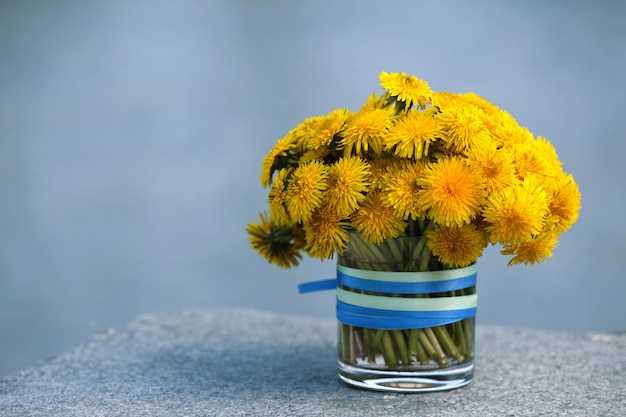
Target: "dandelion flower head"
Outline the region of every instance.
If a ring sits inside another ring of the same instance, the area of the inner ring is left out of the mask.
[[[288,212],[292,220],[296,222],[300,222],[307,221],[311,216],[314,209],[320,206],[322,201],[323,193],[327,186],[328,168],[318,161],[312,161],[299,166],[294,170],[289,181],[285,198]]]
[[[388,90],[390,95],[396,98],[397,101],[404,102],[409,108],[412,104],[416,104],[423,109],[430,100],[433,93],[430,88],[427,82],[416,77],[405,73],[393,73],[381,72],[380,77],[380,83],[383,89]]]
[[[403,158],[422,158],[428,154],[430,144],[438,138],[442,136],[442,130],[438,120],[425,112],[417,111],[410,111],[403,117],[399,118],[389,130],[389,132],[384,138],[385,150]]]
[[[485,196],[484,185],[484,180],[479,171],[460,157],[453,156],[440,158],[436,163],[429,163],[422,176],[418,181],[420,188],[418,192],[418,201],[420,206],[427,210],[427,216],[437,223],[447,226],[461,226],[471,221],[479,212]]]
[[[342,134],[343,138],[341,144],[343,147],[345,156],[356,155],[361,155],[371,151],[375,154],[382,154],[382,139],[391,125],[391,118],[392,114],[386,109],[369,110],[361,111],[350,118]]]
[[[330,208],[336,210],[340,217],[347,217],[358,208],[360,202],[364,201],[369,182],[368,178],[370,171],[368,163],[356,156],[342,157],[328,169],[328,188],[326,194],[326,202]]]

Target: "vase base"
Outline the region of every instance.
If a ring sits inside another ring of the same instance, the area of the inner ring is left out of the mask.
[[[347,384],[361,388],[379,391],[411,393],[441,391],[459,388],[466,385],[472,381],[474,366],[473,360],[451,367],[440,369],[417,371],[402,371],[369,369],[351,365],[338,361],[339,367],[339,378]]]

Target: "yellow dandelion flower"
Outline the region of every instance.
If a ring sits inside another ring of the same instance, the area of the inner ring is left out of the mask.
[[[492,137],[498,144],[498,146],[506,146],[515,142],[517,137],[519,138],[525,136],[529,131],[523,133],[523,128],[521,128],[514,117],[509,113],[503,110],[498,110],[498,111],[487,113],[483,113],[482,120],[489,131]]]
[[[319,116],[309,117],[292,129],[288,134],[292,139],[292,141],[297,152],[304,152],[309,146],[309,140],[314,137],[320,126],[326,121],[326,116],[321,115]]]
[[[424,216],[424,211],[418,200],[418,181],[422,176],[422,172],[424,169],[424,164],[418,161],[414,162],[407,161],[388,171],[385,177],[382,192],[382,200],[385,205],[393,208],[396,215],[402,219],[407,220],[411,218],[415,220]]]
[[[482,246],[484,247],[488,246],[491,242],[491,238],[489,233],[487,230],[487,226],[489,225],[480,214],[479,216],[471,222],[481,234],[482,236]]]
[[[337,213],[335,210],[327,206],[321,206],[314,211],[309,221],[303,224],[303,228],[306,242],[304,249],[310,256],[320,259],[330,259],[335,252],[341,254],[347,246],[348,239],[347,224]]]
[[[401,164],[401,162],[394,158],[383,157],[379,158],[374,158],[370,160],[370,183],[369,190],[372,191],[377,190],[381,190],[385,186],[389,172],[393,171],[393,166],[397,166]]]
[[[435,116],[445,134],[443,138],[445,146],[450,149],[457,152],[462,152],[474,147],[479,146],[485,142],[490,140],[490,134],[483,123],[477,108],[470,106],[451,105],[441,109]]]
[[[392,114],[386,109],[376,109],[369,111],[363,111],[356,114],[349,119],[345,128],[342,134],[343,138],[340,143],[343,148],[345,157],[353,154],[363,155],[370,151],[378,155],[382,153],[382,138],[386,133],[391,124],[391,118]]]
[[[328,168],[318,161],[312,161],[299,166],[294,170],[289,180],[285,197],[286,206],[291,219],[295,222],[300,222],[307,221],[311,216],[314,210],[321,205],[323,193],[327,186]]]
[[[320,161],[324,160],[326,158],[331,154],[332,150],[326,147],[319,147],[321,148],[309,149],[305,150],[298,160],[298,164],[304,164],[315,160]]]
[[[269,214],[274,224],[278,226],[284,226],[293,223],[287,211],[285,202],[287,179],[289,175],[293,170],[292,168],[287,168],[279,171],[274,180],[271,188],[268,194]]]
[[[513,116],[509,113],[501,109],[496,105],[490,101],[472,92],[458,94],[458,98],[464,105],[473,107],[480,111],[477,113],[489,131],[493,134],[498,131],[505,131],[508,129],[518,129],[519,125]]]
[[[418,205],[427,211],[427,216],[437,223],[447,226],[455,225],[460,226],[470,222],[479,212],[485,196],[484,187],[484,181],[479,170],[465,162],[463,158],[453,156],[440,158],[436,163],[429,164],[423,173],[422,177],[417,181],[420,188],[418,192]]]
[[[560,171],[560,165],[557,159],[552,159],[551,146],[544,141],[537,141],[533,139],[518,143],[514,148],[511,148],[517,177],[523,179],[530,175],[535,175],[543,177],[556,177]]]
[[[504,255],[513,255],[513,257],[507,264],[511,266],[522,263],[529,265],[533,265],[542,262],[546,262],[547,258],[552,257],[552,252],[558,245],[558,238],[557,234],[551,233],[543,233],[534,237],[530,240],[524,242],[505,245],[504,249],[500,251]]]
[[[542,136],[537,136],[534,142],[536,148],[538,153],[544,161],[548,166],[548,172],[556,174],[562,171],[562,167],[555,148],[549,140]]]
[[[440,261],[452,267],[465,267],[475,262],[482,254],[484,247],[484,240],[483,235],[472,222],[461,226],[448,226],[436,225],[433,230],[427,232],[427,238],[426,245],[431,250],[432,254],[438,257]]]
[[[378,109],[383,109],[389,105],[388,101],[389,95],[388,91],[381,96],[379,98],[378,94],[374,93],[369,96],[366,103],[363,104],[359,112],[366,112]]]
[[[456,105],[461,105],[465,102],[456,94],[449,92],[442,91],[440,92],[434,92],[432,96],[431,102],[433,107],[440,111],[445,108]]]
[[[466,103],[476,107],[482,111],[485,115],[490,116],[496,116],[503,111],[501,109],[490,101],[472,92],[458,94],[459,99]]]
[[[328,187],[325,193],[326,202],[330,208],[335,209],[340,217],[347,217],[354,211],[365,198],[365,192],[367,191],[369,182],[368,177],[370,173],[369,164],[358,157],[352,156],[341,158],[328,169]]]
[[[302,256],[300,252],[301,247],[294,241],[294,226],[278,227],[264,214],[260,214],[259,221],[248,224],[246,231],[250,235],[249,240],[251,247],[255,250],[268,261],[283,268],[288,268],[292,266],[297,266]]]
[[[335,136],[340,134],[345,125],[346,122],[352,113],[347,109],[337,109],[322,118],[316,130],[310,133],[306,146],[309,149],[318,149],[324,147],[326,148],[330,146]]]
[[[352,227],[364,236],[366,240],[371,243],[378,244],[382,243],[385,239],[398,237],[401,231],[405,229],[406,223],[396,215],[393,208],[383,204],[380,191],[379,192],[369,193],[359,209],[351,216],[351,223]]]
[[[396,97],[396,101],[405,102],[407,107],[411,107],[413,104],[417,104],[420,108],[425,108],[426,104],[430,102],[431,97],[433,93],[427,82],[416,77],[405,73],[388,73],[384,71],[380,73],[380,83],[383,89],[388,90],[390,95]]]
[[[436,119],[427,113],[413,110],[408,112],[404,117],[399,118],[389,130],[389,132],[384,138],[385,151],[390,151],[399,157],[420,159],[428,154],[430,144],[442,135],[442,130]]]
[[[519,144],[534,140],[534,135],[529,130],[518,125],[515,119],[503,110],[498,116],[498,119],[490,130],[492,137],[496,142],[499,147],[506,148],[512,152]]]
[[[487,194],[497,193],[503,189],[518,183],[519,181],[516,175],[511,153],[504,149],[498,149],[493,143],[492,146],[484,146],[471,149],[468,153],[468,163],[478,168],[482,174],[482,176],[485,180]]]
[[[550,225],[555,231],[560,232],[568,230],[578,218],[579,212],[581,205],[581,195],[578,186],[571,175],[563,173],[557,182],[558,186],[554,192],[550,197],[548,202],[549,220]]]
[[[294,147],[292,135],[288,135],[276,142],[274,146],[265,158],[263,159],[260,179],[263,187],[268,187],[271,183],[273,174],[276,169],[280,169],[286,165],[290,155],[290,150]]]
[[[525,242],[530,240],[541,232],[544,218],[548,210],[546,195],[542,188],[533,181],[527,179],[519,186],[508,187],[497,194],[493,194],[488,197],[483,212],[484,219],[489,224],[486,229],[490,234],[492,241],[504,244]]]

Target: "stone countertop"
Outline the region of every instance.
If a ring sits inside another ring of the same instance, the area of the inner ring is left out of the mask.
[[[169,416],[473,416],[626,416],[626,332],[573,334],[477,325],[475,381],[465,387],[451,391],[416,394],[394,394],[361,390],[347,386],[338,379],[333,345],[336,329],[336,321],[278,314],[241,308],[210,308],[141,316],[123,328],[96,335],[87,343],[59,356],[0,380],[0,417],[53,416]]]

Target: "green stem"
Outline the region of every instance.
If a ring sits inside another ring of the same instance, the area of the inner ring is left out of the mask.
[[[425,253],[421,255],[421,260],[419,268],[420,271],[428,271],[428,265],[430,261],[430,255],[429,253]]]
[[[472,330],[470,324],[470,318],[467,318],[462,320],[463,327],[465,339],[467,347],[467,350],[466,355],[470,357],[474,356],[474,350],[473,335]]]
[[[430,358],[435,359],[437,356],[437,352],[436,350],[430,341],[425,332],[424,329],[414,329],[418,332],[417,333],[418,340],[421,344]]]
[[[431,343],[436,352],[436,354],[434,359],[438,362],[441,367],[446,366],[448,363],[445,353],[442,348],[432,328],[425,328],[424,331],[428,339]]]
[[[467,342],[464,331],[462,321],[458,321],[453,324],[454,334],[454,338],[459,346],[460,352],[463,356],[468,354],[468,349]]]
[[[356,341],[356,337],[354,333],[354,327],[352,326],[348,326],[349,330],[349,359],[350,363],[355,363],[355,349],[356,351],[355,345]]]
[[[419,341],[418,334],[418,329],[410,329],[409,336],[409,341],[410,351],[412,355],[417,357],[421,365],[428,365],[429,361],[428,355],[426,351]]]
[[[417,347],[416,345],[418,344],[417,329],[410,329],[409,331],[409,335],[408,342],[410,354],[414,356],[417,356],[418,352],[417,351]]]
[[[437,326],[433,328],[433,330],[437,336],[438,339],[448,355],[454,357],[459,363],[463,361],[463,356],[459,352],[455,344],[444,326]]]
[[[367,328],[363,328],[363,347],[364,353],[365,355],[369,354],[373,350],[371,344],[371,337],[372,339],[371,333],[371,329]]]
[[[407,366],[410,362],[410,359],[405,339],[402,330],[391,330],[392,334],[394,338],[396,346],[398,347],[398,351],[400,359],[403,365]]]
[[[373,349],[378,349],[381,345],[383,337],[385,333],[385,331],[381,329],[376,329],[373,337],[371,345]]]
[[[362,269],[373,270],[383,270],[381,263],[384,263],[386,258],[379,248],[367,242],[363,236],[359,234],[351,234],[351,248],[354,252],[354,258],[356,258],[358,263],[362,262],[364,267],[358,266]]]
[[[426,233],[434,228],[434,223],[430,220],[424,227],[421,233],[419,241],[415,244],[412,255],[412,260],[415,260],[417,267],[417,271],[423,272],[429,270],[428,265],[430,258],[430,251],[427,250],[426,245],[427,238]]]
[[[398,246],[401,245],[401,241],[398,245],[393,241],[389,240],[385,246],[388,248],[393,260],[393,264],[398,266],[397,268],[389,267],[389,269],[395,269],[402,270],[401,265],[404,264],[402,252]]]
[[[383,355],[385,359],[385,362],[388,367],[397,367],[398,363],[395,353],[390,333],[386,330],[383,334],[382,342],[383,346]]]
[[[348,352],[350,345],[349,334],[348,325],[342,323],[339,327],[340,331],[341,349],[341,356],[343,361],[349,361],[350,356]]]

